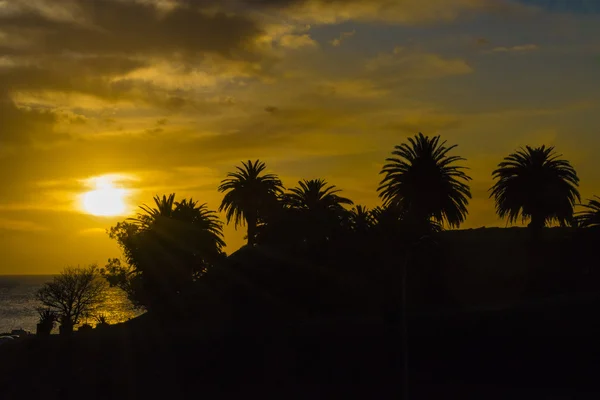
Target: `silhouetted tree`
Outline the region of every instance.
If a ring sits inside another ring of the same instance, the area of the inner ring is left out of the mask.
[[[322,179],[314,179],[312,180],[303,180],[298,182],[299,186],[291,189],[289,193],[285,195],[285,200],[292,208],[320,213],[325,211],[340,212],[345,211],[344,205],[351,205],[354,203],[349,199],[336,194],[342,191],[338,189],[333,185],[330,185]]]
[[[118,242],[124,252],[125,258],[131,269],[125,268],[120,265],[109,265],[106,270],[112,283],[129,290],[135,303],[151,308],[159,306],[171,307],[168,300],[173,300],[179,295],[196,279],[223,257],[222,248],[225,244],[222,238],[222,225],[214,211],[208,210],[205,204],[200,205],[192,199],[186,199],[176,203],[172,194],[168,197],[154,197],[155,207],[144,205],[140,207],[143,212],[111,228],[109,235]],[[128,279],[128,283],[123,283],[122,279]]]
[[[316,249],[336,236],[348,228],[348,211],[343,206],[353,204],[351,200],[339,195],[340,190],[321,179],[299,181],[299,186],[291,189],[280,197],[279,207],[274,207],[274,212],[268,217],[267,222],[259,231],[259,240],[261,244],[273,245],[286,251],[293,252],[296,256],[314,254]]]
[[[600,197],[594,195],[594,199],[590,199],[587,204],[582,205],[585,210],[577,214],[577,218],[578,226],[583,228],[600,226]]]
[[[493,176],[496,181],[491,190],[490,198],[494,196],[497,214],[502,218],[508,218],[509,223],[513,223],[520,218],[524,221],[530,219],[529,226],[536,235],[547,223],[556,222],[564,225],[572,220],[574,205],[581,199],[577,188],[579,180],[575,170],[568,161],[562,159],[555,152],[553,147],[547,147],[543,146],[535,148],[527,146],[511,154],[504,159],[493,172]]]
[[[458,227],[466,219],[468,202],[471,197],[470,189],[466,182],[472,179],[462,171],[466,168],[455,164],[465,158],[447,155],[456,145],[446,147],[446,142],[440,142],[440,136],[428,137],[420,133],[413,138],[408,138],[408,143],[396,146],[392,154],[396,157],[388,158],[381,172],[384,176],[378,189],[379,195],[383,201],[385,207],[394,207],[400,210],[404,220],[411,219],[411,224],[422,229],[429,229],[428,224],[433,221],[453,227]]]
[[[348,216],[350,226],[353,232],[363,235],[365,235],[369,233],[375,224],[375,219],[373,215],[373,212],[366,207],[361,205],[356,205],[350,212]]]
[[[83,268],[76,268],[68,267],[63,270],[60,275],[54,277],[52,281],[45,284],[36,294],[36,299],[42,303],[48,310],[56,312],[57,317],[61,322],[61,333],[67,334],[72,332],[74,326],[77,325],[82,317],[91,316],[105,299],[106,291],[108,285],[106,281],[100,274],[98,268],[94,265]]]
[[[296,220],[295,229],[302,232],[303,240],[309,244],[324,241],[328,241],[338,232],[342,230],[347,219],[348,212],[343,205],[353,205],[353,201],[337,194],[342,191],[338,189],[333,185],[329,185],[324,179],[315,179],[311,180],[303,180],[298,182],[299,186],[292,188],[284,196],[284,203],[295,215]]]
[[[227,224],[233,219],[236,228],[245,224],[248,228],[247,235],[248,245],[255,245],[257,226],[273,206],[277,205],[277,197],[283,192],[283,185],[277,176],[273,174],[262,174],[266,168],[265,163],[257,160],[253,163],[250,159],[247,163],[242,162],[243,167],[236,167],[237,171],[228,174],[226,179],[222,181],[218,191],[226,193],[218,210],[225,211]]]

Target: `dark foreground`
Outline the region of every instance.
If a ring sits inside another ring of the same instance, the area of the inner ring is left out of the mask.
[[[147,315],[128,323],[68,338],[52,337],[44,341],[34,338],[0,347],[0,399],[36,398],[50,399],[247,398],[401,398],[401,369],[397,358],[401,338],[391,334],[381,320],[332,319],[275,326],[248,326],[231,329],[228,333],[208,333],[200,325],[159,324]],[[600,367],[600,346],[596,307],[589,303],[585,305],[536,307],[518,311],[494,311],[448,316],[411,317],[410,322],[410,399],[450,398],[499,399],[536,399],[599,398],[597,372]]]

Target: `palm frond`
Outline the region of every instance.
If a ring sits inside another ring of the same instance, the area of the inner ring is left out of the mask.
[[[447,146],[445,141],[440,141],[440,136],[429,137],[420,133],[414,137],[409,137],[407,143],[396,146],[392,153],[393,157],[387,158],[385,164],[380,173],[384,176],[378,188],[379,196],[383,201],[385,207],[394,206],[406,211],[406,213],[417,220],[433,221],[453,227],[457,227],[464,222],[468,213],[467,207],[471,194],[470,189],[467,183],[471,178],[463,171],[467,168],[455,163],[466,160],[460,156],[447,156],[457,145]]]
[[[338,195],[342,190],[336,189],[335,185],[329,185],[324,179],[313,179],[311,180],[303,180],[298,182],[298,187],[291,188],[285,197],[285,200],[290,207],[298,209],[311,210],[339,210],[344,209],[343,205],[353,205],[352,200]]]
[[[225,215],[227,223],[233,222],[236,228],[244,225],[249,217],[254,219],[259,218],[261,214],[265,212],[265,209],[272,205],[283,191],[283,185],[279,178],[274,174],[262,174],[266,168],[266,164],[259,160],[253,161],[249,160],[246,162],[242,162],[242,167],[236,166],[236,172],[227,173],[227,178],[223,180],[218,188],[219,192],[225,193],[225,194],[218,211],[225,211]]]
[[[581,206],[585,209],[578,213],[576,217],[580,227],[587,228],[600,226],[600,197],[594,195],[594,199],[589,199],[587,204]]]
[[[490,197],[494,198],[498,216],[507,219],[510,224],[520,220],[525,221],[530,219],[543,226],[549,223],[557,222],[563,225],[572,219],[574,206],[580,201],[580,195],[577,188],[579,180],[575,170],[568,161],[560,159],[561,155],[556,154],[553,147],[542,146],[535,148],[527,146],[507,156],[492,173],[495,182],[491,190]]]

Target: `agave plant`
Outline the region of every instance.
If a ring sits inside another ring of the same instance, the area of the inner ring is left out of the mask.
[[[108,323],[108,318],[105,314],[101,314],[95,317],[97,324],[96,328],[97,327],[106,327],[110,325],[109,321]]]
[[[39,320],[37,326],[37,336],[48,336],[54,328],[56,323],[58,319],[58,314],[50,309],[37,308],[39,316]]]
[[[39,322],[38,323],[46,326],[50,326],[53,328],[58,320],[58,316],[56,312],[49,309],[38,309],[39,318]]]

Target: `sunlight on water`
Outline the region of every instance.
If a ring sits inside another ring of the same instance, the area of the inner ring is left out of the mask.
[[[107,319],[108,323],[113,324],[124,322],[141,314],[141,312],[133,307],[123,291],[117,288],[110,288],[107,294],[106,302],[101,306],[97,312],[98,315],[104,315]],[[82,323],[88,323],[94,327],[97,321],[93,318],[83,319]]]
[[[35,292],[46,282],[51,280],[53,276],[0,276],[0,334],[16,329],[24,329],[35,333],[38,315],[35,309],[40,305],[35,299]],[[140,315],[141,311],[134,309],[122,290],[112,287],[107,294],[107,302],[98,310],[98,314],[104,314],[110,324],[120,323]],[[88,318],[86,322],[95,327],[96,321],[92,318]]]

